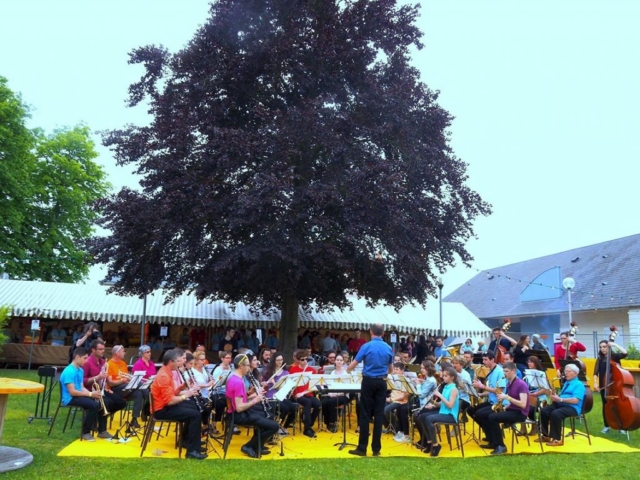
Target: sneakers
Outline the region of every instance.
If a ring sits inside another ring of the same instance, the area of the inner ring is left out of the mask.
[[[401,442],[402,443],[411,444],[412,442],[411,437],[408,435],[404,435],[404,437]]]
[[[601,433],[606,434],[608,433],[610,429],[609,427],[606,427],[602,429],[601,432]]]
[[[91,433],[87,433],[82,435],[82,440],[90,442],[95,442],[95,439]]]
[[[399,443],[403,442],[405,437],[404,433],[402,432],[398,432],[393,438],[393,440]]]
[[[98,438],[103,439],[111,440],[113,437],[109,432],[105,430],[106,431],[101,432],[98,434]]]
[[[619,433],[623,435],[626,435],[627,433],[627,431],[625,430],[620,430]]]

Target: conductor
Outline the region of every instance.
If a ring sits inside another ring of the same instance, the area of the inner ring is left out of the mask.
[[[391,347],[383,341],[384,327],[380,324],[372,324],[370,328],[371,341],[364,344],[360,349],[351,363],[347,368],[347,372],[353,371],[360,362],[364,362],[360,409],[360,414],[358,420],[359,430],[359,440],[357,448],[349,451],[351,455],[366,456],[369,433],[369,425],[373,414],[374,420],[373,433],[371,443],[372,456],[379,456],[381,448],[381,438],[387,389],[386,379],[393,360],[393,353]]]

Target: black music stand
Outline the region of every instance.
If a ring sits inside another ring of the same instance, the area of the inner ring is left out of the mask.
[[[118,430],[113,438],[118,440],[122,443],[128,442],[130,438],[135,436],[139,440],[141,440],[139,436],[138,431],[141,427],[136,428],[132,427],[128,416],[125,416],[125,421]],[[140,389],[144,383],[144,379],[145,371],[137,371],[132,374],[126,386],[124,387],[123,392],[129,392]],[[124,436],[120,436],[124,429]]]
[[[473,354],[473,358],[472,363],[474,364],[478,364],[482,365],[485,352],[478,352]]]
[[[343,441],[333,445],[335,446],[339,446],[339,452],[346,447],[349,446],[357,447],[358,445],[349,443],[347,442],[346,433],[346,416],[347,414],[346,403],[344,409],[342,417]],[[326,385],[322,386],[324,391],[327,393],[345,393],[345,394],[354,392],[354,388],[341,387],[341,383],[334,383],[330,388]],[[346,385],[353,385],[351,384],[343,384]]]
[[[562,359],[557,360],[561,366],[561,375],[564,371],[564,368],[568,365],[575,365],[579,370],[578,379],[583,382],[587,382],[586,373],[582,368],[583,364],[579,360],[575,359],[568,359],[566,360]]]
[[[546,350],[529,350],[529,356],[536,356],[541,362],[543,368],[548,369],[554,369],[555,371],[555,366],[548,351]]]

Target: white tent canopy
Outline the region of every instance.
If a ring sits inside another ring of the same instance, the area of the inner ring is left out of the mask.
[[[107,286],[9,280],[0,280],[0,305],[11,305],[13,317],[113,322],[141,323],[143,315],[143,300],[136,297],[124,297],[107,293]],[[387,330],[394,329],[401,333],[437,332],[439,328],[439,310],[437,304],[428,308],[405,306],[398,313],[390,306],[366,307],[366,300],[351,296],[352,309],[318,312],[314,307],[307,311],[300,307],[299,315],[301,328],[325,329],[343,329],[366,328],[372,323],[382,323]],[[234,307],[222,301],[206,301],[198,304],[194,295],[181,295],[174,302],[164,305],[165,297],[159,289],[147,297],[146,321],[152,323],[162,323],[182,325],[217,326],[231,324],[237,327],[264,327],[277,326],[280,319],[279,310],[269,315],[254,311],[240,302]],[[491,330],[460,303],[443,302],[443,330],[446,335],[475,336],[486,336]]]

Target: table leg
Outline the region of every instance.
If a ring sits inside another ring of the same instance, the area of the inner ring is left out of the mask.
[[[1,443],[4,421],[8,400],[8,394],[0,394],[0,443]]]

